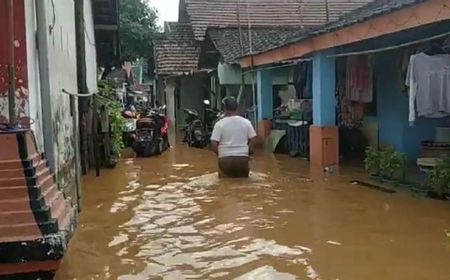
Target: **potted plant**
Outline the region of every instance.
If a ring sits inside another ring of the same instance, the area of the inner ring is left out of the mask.
[[[364,164],[365,162],[365,167],[366,171],[370,173],[370,175],[375,176],[379,176],[380,174],[380,151],[377,147],[370,146],[366,148],[365,155]]]

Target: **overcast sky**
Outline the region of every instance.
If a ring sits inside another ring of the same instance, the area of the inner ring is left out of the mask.
[[[159,14],[159,20],[158,22],[161,27],[165,21],[177,21],[178,19],[178,6],[179,0],[148,0],[151,6],[155,7],[158,10]]]

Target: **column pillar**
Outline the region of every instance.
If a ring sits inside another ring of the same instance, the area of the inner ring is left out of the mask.
[[[327,56],[331,53],[324,52],[313,55],[313,124],[310,128],[310,156],[312,168],[323,168],[329,166],[337,166],[339,163],[339,133],[336,124],[336,111],[335,88],[335,59]]]
[[[269,136],[271,129],[271,125],[273,117],[273,86],[272,75],[271,70],[258,70],[256,75],[257,89],[257,108],[258,130],[258,135],[264,140]]]
[[[167,109],[167,115],[169,119],[170,125],[171,128],[176,130],[176,106],[175,93],[176,83],[175,79],[173,79],[168,78],[165,82],[165,89],[164,91]]]

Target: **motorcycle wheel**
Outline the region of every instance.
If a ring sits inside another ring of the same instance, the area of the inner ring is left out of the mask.
[[[137,157],[149,157],[155,155],[159,153],[159,146],[155,143],[151,141],[144,141],[146,142],[136,143],[137,144],[133,145],[133,149],[136,154]]]

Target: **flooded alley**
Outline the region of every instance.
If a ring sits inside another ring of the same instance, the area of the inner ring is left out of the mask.
[[[448,280],[450,276],[450,240],[444,232],[450,228],[450,203],[416,198],[408,193],[389,194],[353,185],[348,181],[364,174],[356,172],[331,177],[322,181],[309,180],[308,164],[302,160],[259,154],[253,158],[251,179],[245,180],[218,180],[214,155],[207,151],[179,146],[158,157],[143,159],[128,158],[123,160],[116,169],[103,172],[99,178],[89,176],[84,178],[84,207],[76,233],[55,279],[59,280],[118,279],[122,280],[147,279],[263,279],[384,280]]]

